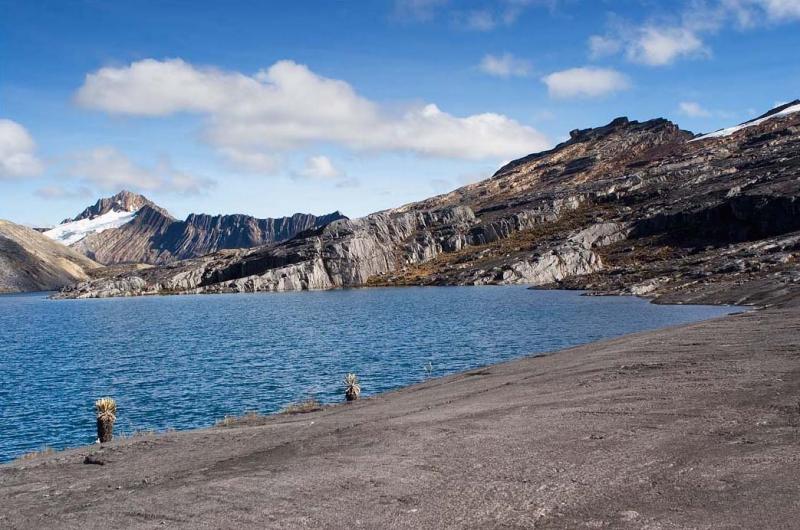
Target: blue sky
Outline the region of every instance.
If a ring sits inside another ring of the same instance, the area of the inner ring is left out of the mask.
[[[0,217],[32,225],[52,224],[77,213],[88,203],[123,188],[143,192],[181,218],[190,212],[252,214],[260,217],[339,210],[353,217],[420,199],[490,175],[503,162],[556,144],[572,129],[601,125],[622,114],[640,120],[664,116],[695,132],[705,132],[748,119],[780,103],[800,97],[800,0],[583,1],[575,0],[400,0],[348,2],[20,0],[0,2]]]

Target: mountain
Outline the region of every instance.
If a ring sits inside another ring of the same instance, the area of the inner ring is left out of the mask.
[[[89,272],[101,266],[73,250],[52,241],[35,230],[0,219],[0,293],[55,290],[79,281],[88,280]]]
[[[569,140],[548,151],[523,157],[500,168],[491,178],[430,199],[353,220],[338,220],[277,245],[215,254],[179,262],[168,268],[155,268],[84,283],[64,291],[63,297],[82,297],[174,293],[238,292],[332,288],[365,285],[441,285],[524,284],[588,289],[602,293],[647,295],[664,301],[754,303],[772,303],[800,289],[800,112],[798,100],[739,126],[700,137],[662,118],[639,122],[621,117],[602,127],[572,131]]]
[[[65,219],[61,224],[66,224],[83,220],[92,220],[112,212],[136,212],[145,206],[149,206],[157,209],[161,209],[157,205],[142,195],[141,195],[124,190],[119,193],[109,198],[101,198],[92,206],[88,207],[77,216],[71,219]],[[167,212],[162,210],[165,214]]]
[[[200,256],[223,249],[247,248],[285,241],[306,230],[319,228],[335,220],[345,218],[338,212],[318,217],[310,214],[296,214],[290,217],[259,219],[244,215],[221,215],[215,216],[190,214],[185,221],[176,220],[167,211],[141,195],[123,191],[114,196],[102,199],[73,218],[46,232],[45,235],[65,244],[98,262],[107,265],[125,263],[168,264],[183,259]]]

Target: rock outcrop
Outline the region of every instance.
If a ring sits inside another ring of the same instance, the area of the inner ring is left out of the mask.
[[[54,242],[36,230],[5,221],[0,219],[0,293],[56,290],[79,281],[87,280],[91,271],[97,269],[100,265],[69,248]]]
[[[488,179],[424,201],[353,220],[339,220],[303,233],[283,243],[246,250],[218,253],[161,267],[83,283],[62,292],[61,297],[83,297],[136,294],[274,291],[372,285],[430,285],[527,283],[535,285],[587,288],[603,292],[644,294],[667,299],[675,293],[735,291],[729,287],[737,282],[793,285],[800,282],[795,241],[800,229],[800,112],[780,111],[729,132],[699,137],[662,118],[639,123],[621,117],[600,128],[572,131],[570,139],[549,151],[530,155],[508,164]],[[703,302],[703,295],[688,295]]]

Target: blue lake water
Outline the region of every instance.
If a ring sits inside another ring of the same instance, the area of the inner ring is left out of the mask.
[[[585,297],[576,292],[528,290],[519,286],[363,289],[295,293],[183,296],[65,301],[49,301],[44,293],[0,296],[0,462],[45,446],[60,448],[91,443],[95,440],[93,401],[100,396],[111,395],[119,402],[115,433],[146,429],[184,429],[210,425],[226,415],[252,410],[270,414],[313,393],[322,402],[342,401],[342,375],[351,370],[361,377],[364,396],[424,380],[428,362],[438,376],[539,352],[544,352],[623,334],[705,319],[732,312],[733,308],[700,306],[658,306],[633,297]]]

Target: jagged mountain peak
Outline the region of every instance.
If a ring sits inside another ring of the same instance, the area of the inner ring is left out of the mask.
[[[640,131],[657,131],[661,130],[672,131],[680,131],[678,125],[664,118],[657,118],[640,122],[636,120],[631,120],[627,117],[623,116],[614,119],[606,125],[593,128],[581,129],[577,129],[570,131],[570,140],[564,143],[586,142],[585,141],[597,140],[615,133],[634,133]]]
[[[626,157],[661,145],[682,143],[694,137],[692,132],[683,130],[676,124],[664,118],[656,118],[641,122],[624,117],[618,117],[605,125],[593,128],[570,130],[570,138],[550,150],[531,154],[510,162],[499,169],[493,176],[498,177],[549,157],[555,159],[567,158],[576,159],[583,157],[592,158],[595,162],[622,156]]]
[[[123,190],[113,196],[99,199],[94,205],[88,207],[75,217],[70,219],[65,219],[61,224],[87,219],[91,220],[111,212],[136,212],[146,205],[159,210],[164,214],[168,215],[166,211],[144,196],[127,190]]]

